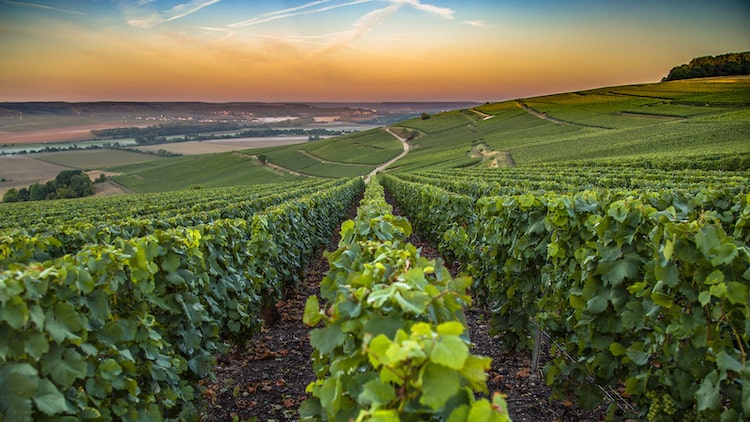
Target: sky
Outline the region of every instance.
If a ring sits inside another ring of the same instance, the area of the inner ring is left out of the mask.
[[[746,0],[567,0],[289,0],[0,0],[0,101],[302,101],[495,101],[622,84],[657,82],[674,67],[695,57],[750,50],[750,3]]]

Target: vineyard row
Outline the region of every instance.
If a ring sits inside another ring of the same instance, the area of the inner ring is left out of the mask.
[[[563,350],[551,350],[554,357],[544,368],[548,383],[559,398],[575,397],[585,406],[598,406],[602,398],[598,385],[619,389],[639,408],[637,417],[671,420],[743,420],[750,417],[750,370],[748,360],[750,333],[750,196],[742,195],[715,197],[711,192],[684,197],[670,191],[620,193],[603,190],[566,193],[523,194],[471,197],[446,190],[425,181],[413,182],[410,178],[385,175],[382,182],[414,224],[416,230],[436,244],[444,255],[459,262],[465,271],[474,277],[473,291],[493,309],[493,331],[503,334],[503,343],[509,348],[530,349],[534,323],[544,329]],[[433,177],[434,184],[446,183],[444,179]]]
[[[421,257],[415,246],[406,241],[412,230],[408,220],[393,215],[391,206],[385,202],[382,186],[373,181],[368,186],[356,218],[342,223],[340,247],[328,256],[330,270],[321,283],[322,309],[316,295],[308,298],[303,321],[311,326],[323,325],[312,330],[310,338],[313,349],[313,367],[318,379],[307,387],[312,396],[301,405],[300,414],[304,421],[344,420],[411,421],[437,420],[458,422],[473,421],[504,422],[509,419],[503,395],[495,394],[491,400],[474,398],[476,392],[487,393],[486,379],[491,359],[471,354],[463,308],[472,302],[467,293],[471,278],[452,278],[442,262]]]
[[[146,233],[132,237],[113,236],[102,242],[83,241],[74,251],[45,261],[7,262],[0,265],[0,336],[11,341],[0,342],[0,415],[3,420],[21,421],[46,419],[196,420],[197,381],[212,373],[215,353],[225,351],[228,341],[245,341],[258,331],[263,308],[277,302],[284,287],[298,279],[313,251],[327,243],[342,217],[365,186],[361,180],[355,179],[303,195],[240,218],[223,219],[187,226],[167,224],[168,228],[150,228]]]

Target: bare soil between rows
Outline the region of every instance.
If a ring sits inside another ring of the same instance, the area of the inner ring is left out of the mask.
[[[310,295],[318,294],[320,282],[328,270],[328,263],[321,250],[311,261],[305,276],[299,283],[299,289],[277,304],[278,318],[266,322],[262,332],[244,345],[234,347],[229,353],[217,357],[216,380],[203,380],[207,405],[200,416],[203,421],[299,421],[298,407],[308,396],[305,392],[307,385],[315,380],[311,360],[312,348],[309,342],[309,328],[302,323],[305,302]],[[510,416],[515,422],[534,421],[605,421],[605,406],[594,410],[580,409],[570,402],[551,399],[551,390],[545,384],[541,371],[531,373],[531,354],[527,352],[507,352],[502,349],[501,337],[491,335],[489,324],[491,317],[490,310],[474,307],[466,310],[473,353],[493,358],[487,384],[490,393],[497,391],[507,395]],[[422,255],[431,259],[440,257],[435,248],[413,235],[409,240],[422,250]],[[327,251],[336,250],[339,237],[338,233],[328,246]],[[541,358],[542,364],[549,358],[547,350],[543,350]],[[454,275],[459,271],[455,266],[446,265]],[[346,218],[354,218],[356,211],[354,206]],[[399,214],[398,208],[394,206],[394,213]]]

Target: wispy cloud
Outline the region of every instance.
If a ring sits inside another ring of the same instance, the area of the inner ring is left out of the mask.
[[[375,26],[380,24],[402,7],[400,4],[394,4],[387,7],[375,10],[368,13],[359,18],[354,24],[354,29],[340,33],[331,43],[313,53],[313,55],[318,55],[332,52],[346,47],[369,31]]]
[[[41,10],[56,12],[71,14],[80,15],[85,15],[85,13],[79,11],[61,8],[45,5],[35,3],[18,1],[8,0],[3,0],[4,3],[16,6],[23,7],[31,8]]]
[[[352,29],[317,36],[317,38],[328,38],[329,41],[310,54],[314,56],[333,52],[348,47],[376,27],[384,22],[401,8],[406,6],[449,20],[454,19],[455,10],[424,3],[419,0],[385,0],[389,5],[369,12],[361,16],[351,25]],[[227,28],[241,28],[294,17],[321,13],[345,7],[374,2],[376,0],[355,0],[340,2],[333,0],[315,0],[299,6],[269,12],[241,21],[229,24]]]
[[[129,25],[145,29],[153,27],[163,23],[180,19],[199,11],[204,8],[220,2],[222,0],[194,0],[176,5],[170,9],[162,12],[155,11],[150,5],[156,1],[152,0],[139,0],[135,2],[125,2],[121,3],[121,8],[126,17],[126,20]]]
[[[435,14],[445,19],[452,20],[455,13],[455,11],[451,9],[428,4],[421,3],[419,0],[389,0],[395,4],[405,4],[413,7],[418,10],[430,13]]]
[[[200,26],[197,28],[209,33],[222,33],[225,35],[219,39],[220,42],[225,41],[233,37],[237,33],[230,29],[223,27],[218,27]]]
[[[332,0],[319,0],[295,7],[266,13],[244,21],[234,23],[227,25],[230,27],[245,27],[287,18],[303,15],[308,15],[320,13],[344,7],[371,2],[374,0],[358,0],[324,6],[309,10],[310,8],[332,2]]]
[[[482,20],[466,20],[461,23],[471,26],[478,27],[492,27],[494,26],[486,23]]]
[[[192,2],[177,5],[172,8],[164,13],[167,17],[166,21],[171,21],[182,18],[198,11],[206,7],[217,3],[222,0],[193,0]]]
[[[348,47],[355,41],[369,32],[376,26],[381,24],[389,17],[406,5],[410,6],[418,10],[434,14],[445,19],[452,20],[455,12],[451,9],[436,6],[422,3],[418,0],[389,0],[392,5],[368,13],[359,18],[353,25],[354,29],[346,31],[337,37],[328,45],[312,53],[315,55],[325,54]]]

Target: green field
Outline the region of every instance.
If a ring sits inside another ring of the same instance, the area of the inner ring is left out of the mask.
[[[402,148],[400,142],[391,135],[381,129],[374,129],[366,131],[359,132],[335,138],[300,144],[299,148],[309,152],[316,156],[328,161],[340,163],[377,165],[388,160],[399,154]]]
[[[68,167],[87,170],[129,165],[139,163],[162,160],[164,158],[158,156],[139,153],[125,150],[109,149],[93,149],[91,150],[75,150],[34,154],[33,157],[39,160]]]
[[[140,193],[169,191],[185,189],[198,186],[205,187],[218,187],[280,182],[297,180],[301,177],[276,173],[268,168],[260,166],[256,161],[246,156],[234,153],[213,154],[177,157],[161,160],[123,166],[110,167],[107,170],[125,174],[112,178],[117,182]]]
[[[622,157],[630,158],[671,155],[676,157],[696,154],[749,152],[750,146],[750,77],[730,77],[605,88],[526,99],[522,102],[535,111],[562,122],[546,120],[521,108],[515,101],[489,104],[475,108],[494,117],[485,120],[471,121],[464,112],[456,111],[439,114],[425,120],[414,119],[403,122],[397,126],[421,130],[425,135],[411,142],[414,149],[395,166],[402,171],[430,168],[461,167],[476,164],[467,156],[473,144],[484,143],[494,150],[509,152],[517,164],[523,164]]]

